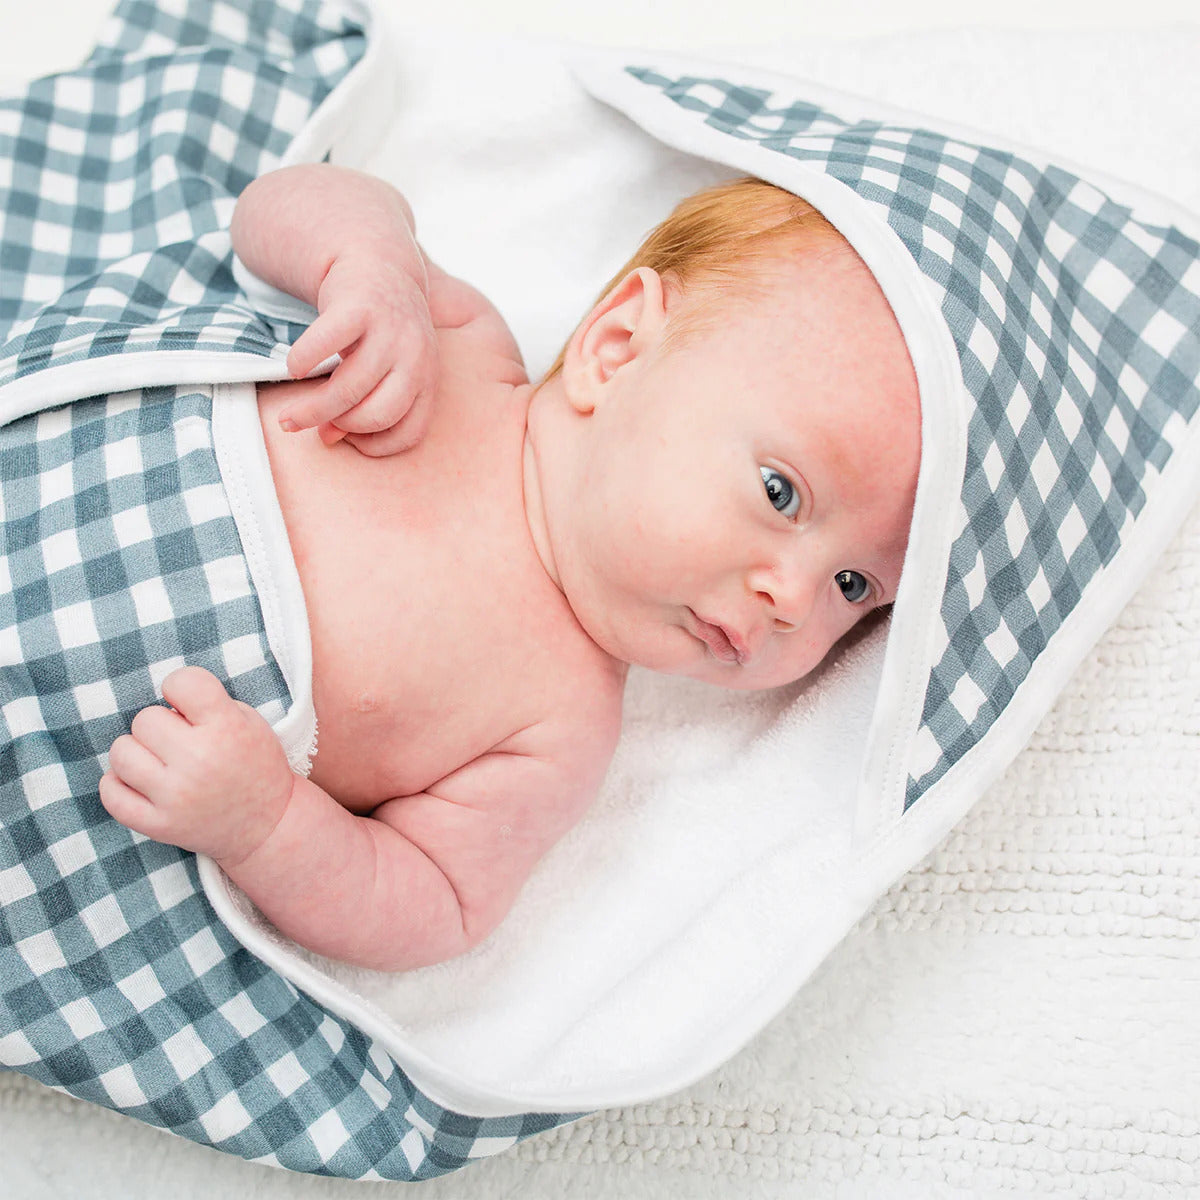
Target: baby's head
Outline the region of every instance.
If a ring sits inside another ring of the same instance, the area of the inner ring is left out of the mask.
[[[914,371],[893,313],[868,268],[838,232],[804,201],[758,180],[739,180],[690,197],[650,235],[574,333],[530,404],[529,447],[534,492],[531,521],[540,554],[585,630],[600,646],[622,661],[742,689],[778,686],[806,675],[859,619],[894,598],[906,548],[920,456],[919,402]]]

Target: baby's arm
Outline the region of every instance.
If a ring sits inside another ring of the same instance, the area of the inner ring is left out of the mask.
[[[319,316],[288,353],[288,370],[294,378],[304,377],[335,353],[343,359],[326,381],[279,416],[285,428],[320,427],[323,439],[331,443],[346,435],[356,448],[370,455],[390,454],[414,445],[423,434],[437,378],[437,348],[429,302],[429,265],[415,239],[412,211],[398,191],[377,177],[325,164],[309,164],[276,170],[255,180],[239,197],[230,230],[234,249],[247,268],[266,282],[318,308]]]
[[[543,852],[574,823],[599,786],[616,737],[618,712],[607,723],[599,712],[547,737],[529,733],[476,759],[418,795],[389,800],[368,817],[351,814],[315,784],[291,772],[275,733],[252,708],[232,700],[211,673],[189,666],[164,680],[164,696],[176,711],[157,706],[141,711],[131,733],[112,743],[109,772],[101,780],[101,799],[112,816],[146,836],[210,855],[281,931],[315,952],[376,969],[401,970],[444,960],[467,950],[497,925]]]

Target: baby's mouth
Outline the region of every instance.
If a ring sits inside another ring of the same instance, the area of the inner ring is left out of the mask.
[[[721,662],[741,664],[743,656],[731,640],[723,626],[702,619],[688,607],[686,611],[690,620],[687,624],[690,632],[705,644],[712,655]]]

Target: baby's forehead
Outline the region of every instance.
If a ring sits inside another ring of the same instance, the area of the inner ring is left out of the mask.
[[[889,441],[899,436],[908,442],[919,441],[920,409],[916,375],[903,333],[880,285],[862,259],[846,244],[844,249],[773,255],[752,267],[751,284],[727,309],[733,348],[747,384],[741,399],[783,435],[809,432],[814,420],[837,434],[833,455],[849,454],[859,461],[885,454]]]
[[[755,279],[755,295],[751,297],[751,319],[766,325],[776,323],[789,343],[811,358],[858,367],[874,364],[900,370],[908,382],[914,376],[905,338],[885,293],[872,271],[846,243],[843,249],[776,257],[758,268]]]
[[[832,244],[800,247],[782,245],[730,266],[725,272],[687,286],[685,301],[702,323],[720,317],[753,335],[781,328],[794,340],[806,341],[807,332],[819,332],[831,350],[836,336],[868,328],[896,329],[895,319],[885,294],[871,270],[846,242],[840,240]]]

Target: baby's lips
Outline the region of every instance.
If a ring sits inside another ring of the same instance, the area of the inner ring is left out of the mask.
[[[688,611],[694,624],[691,633],[705,643],[713,657],[723,662],[741,664],[744,659],[744,647],[738,645],[730,635],[730,631],[724,626],[701,617],[689,608]]]

